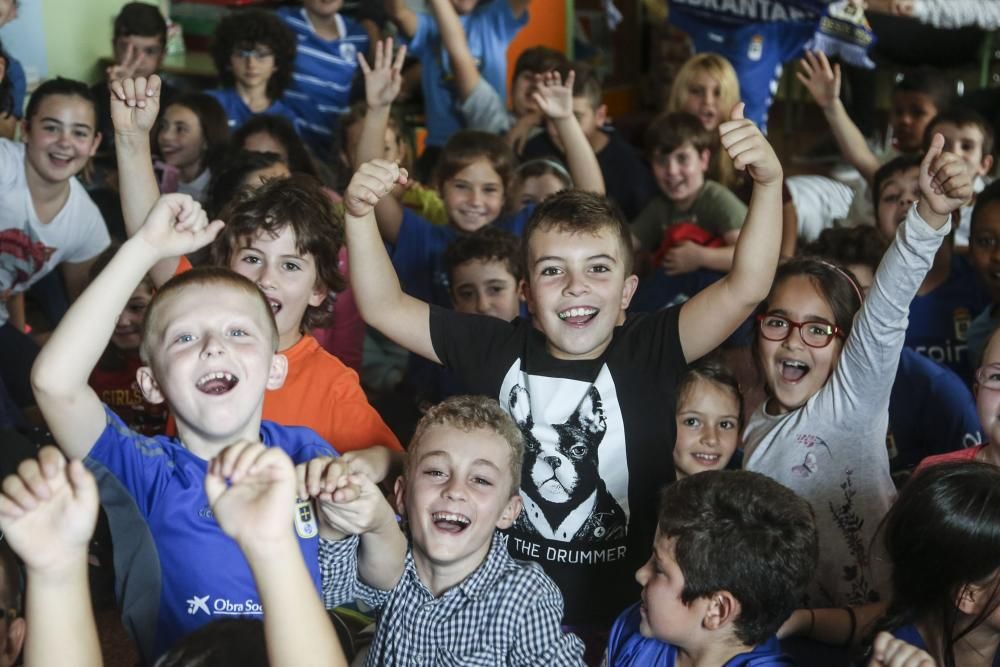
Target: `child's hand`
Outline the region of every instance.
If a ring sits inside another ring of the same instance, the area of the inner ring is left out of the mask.
[[[919,186],[921,193],[921,200],[937,215],[947,216],[969,201],[973,194],[972,181],[964,160],[954,153],[943,152],[944,140],[942,134],[935,134],[930,147],[920,166]],[[922,217],[928,218],[921,212]]]
[[[122,61],[114,64],[106,68],[105,72],[106,76],[106,80],[110,82],[133,77],[142,55],[139,49],[133,43],[129,43],[126,52]]]
[[[752,121],[744,119],[743,113],[745,105],[739,102],[732,111],[730,120],[719,125],[721,143],[733,161],[735,168],[747,171],[755,183],[762,185],[780,184],[782,179],[782,168],[771,145]]]
[[[115,79],[109,83],[111,113],[114,127],[117,134],[148,134],[156,123],[160,105],[161,79],[155,74],[147,79],[143,77]]]
[[[200,204],[188,195],[175,193],[160,196],[137,235],[156,251],[160,258],[177,257],[198,250],[214,240],[224,226],[224,222],[217,220],[210,222]]]
[[[546,116],[555,120],[568,118],[573,116],[573,86],[575,78],[575,71],[570,71],[564,84],[558,70],[535,75],[536,88],[531,97]]]
[[[242,441],[229,446],[209,462],[205,483],[205,491],[214,515],[222,529],[245,549],[278,543],[294,538],[293,525],[296,479],[292,461],[280,447],[268,447],[258,442]]]
[[[406,45],[401,45],[393,60],[393,38],[388,38],[384,41],[377,41],[375,47],[374,66],[369,66],[364,55],[359,52],[357,57],[365,78],[366,101],[369,108],[382,108],[390,106],[399,94],[403,82],[401,72],[406,54]]]
[[[295,466],[298,499],[318,498],[322,494],[331,494],[337,489],[341,479],[347,476],[350,472],[347,462],[343,461],[343,457],[335,457],[319,456]]]
[[[840,97],[841,81],[841,72],[839,64],[831,65],[826,55],[820,51],[812,52],[806,51],[803,58],[799,61],[801,71],[796,72],[796,77],[806,88],[821,109],[827,109]]]
[[[395,185],[406,185],[408,178],[407,171],[395,163],[379,159],[375,159],[364,164],[356,171],[344,195],[344,205],[347,212],[351,215],[359,218],[370,214],[380,199],[390,193]]]
[[[358,473],[352,473],[338,479],[334,490],[321,492],[318,497],[318,507],[321,520],[321,534],[328,539],[336,539],[344,535],[358,535],[373,532],[387,525],[395,524],[395,516],[391,507],[376,484],[365,475]]]
[[[98,509],[98,494],[95,480],[78,459],[68,463],[58,448],[49,446],[41,449],[37,459],[28,459],[19,466],[17,474],[9,476],[3,481],[0,499],[0,528],[13,549],[22,559],[30,572],[55,572],[64,567],[74,567],[85,561],[87,548],[96,524]]]
[[[873,644],[873,651],[869,667],[937,667],[934,659],[926,652],[902,640],[897,638],[886,632],[880,632],[876,637]]]
[[[393,466],[394,452],[385,446],[372,446],[364,449],[348,452],[341,456],[342,463],[346,466],[349,473],[358,473],[363,474],[376,483],[380,483],[386,478]]]
[[[662,265],[667,275],[674,276],[691,272],[700,268],[703,262],[701,254],[701,250],[703,246],[690,241],[684,241],[669,250],[664,256]]]

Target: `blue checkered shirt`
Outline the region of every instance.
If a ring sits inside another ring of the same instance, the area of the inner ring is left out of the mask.
[[[562,632],[563,600],[560,591],[537,564],[513,560],[500,534],[495,533],[486,561],[461,583],[435,598],[419,578],[411,553],[407,553],[403,575],[395,587],[388,591],[373,589],[359,581],[357,563],[358,537],[351,537],[338,542],[320,541],[319,557],[324,601],[329,608],[357,598],[377,610],[379,621],[365,666],[408,667],[422,665],[466,667],[507,665],[514,666],[583,666],[583,644],[576,636]]]

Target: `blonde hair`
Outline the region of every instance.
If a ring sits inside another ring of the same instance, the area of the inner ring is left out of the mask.
[[[678,112],[683,110],[683,103],[688,95],[688,88],[695,76],[701,73],[707,74],[719,82],[720,93],[719,112],[721,121],[727,120],[735,104],[740,103],[740,88],[737,75],[733,67],[725,57],[715,53],[701,53],[693,56],[684,63],[676,75],[667,104],[666,112]],[[715,150],[708,174],[710,178],[730,187],[736,182],[736,173],[731,160],[724,150]]]

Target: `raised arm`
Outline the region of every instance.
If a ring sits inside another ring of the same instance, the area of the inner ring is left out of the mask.
[[[95,480],[78,459],[69,463],[55,447],[41,448],[37,459],[28,459],[19,466],[18,473],[3,480],[3,492],[0,496],[0,528],[11,547],[25,564],[27,575],[25,618],[27,630],[24,661],[25,667],[45,667],[52,665],[100,666],[103,662],[90,600],[87,555],[88,546],[96,524],[98,509],[98,494]]]
[[[393,42],[391,38],[374,46],[374,66],[370,67],[363,55],[359,54],[359,63],[365,78],[367,108],[356,156],[356,164],[352,165],[355,170],[365,163],[382,157],[386,131],[392,102],[398,96],[402,83],[401,69],[405,59],[406,47],[402,45],[393,59]],[[403,218],[403,206],[395,197],[383,197],[375,207],[375,215],[381,237],[388,243],[396,243]]]
[[[541,110],[554,124],[565,149],[567,165],[575,188],[601,194],[605,194],[605,184],[602,172],[593,149],[573,112],[573,88],[575,73],[570,71],[564,83],[558,71],[552,71],[544,74],[536,75],[537,88],[532,97]]]
[[[717,347],[745,320],[768,294],[776,270],[781,240],[781,221],[782,203],[781,194],[782,172],[781,166],[771,146],[752,122],[743,118],[743,103],[734,108],[730,120],[720,125],[721,144],[732,158],[736,169],[747,170],[754,182],[748,213],[735,248],[732,269],[727,275],[683,304],[679,317],[679,330],[682,348],[687,362],[694,361]]]
[[[795,74],[798,80],[807,88],[826,118],[843,157],[870,183],[880,164],[878,158],[872,153],[862,133],[850,118],[840,98],[841,80],[841,72],[839,64],[831,65],[825,54],[821,52],[806,52],[800,63],[801,70]]]
[[[350,278],[358,308],[366,322],[406,349],[440,364],[431,342],[429,305],[404,293],[378,231],[373,208],[380,198],[386,199],[395,183],[406,183],[406,172],[396,164],[382,160],[375,160],[362,165],[355,174],[344,196],[347,244],[350,261]]]
[[[156,74],[147,79],[140,77],[133,79],[128,78],[110,82],[111,112],[115,130],[115,146],[119,175],[119,188],[126,233],[130,237],[136,234],[159,197],[159,189],[153,169],[150,141],[150,133],[156,123],[160,105],[161,80]],[[176,270],[178,261],[176,257],[163,259],[149,272],[157,288],[171,278]]]
[[[222,529],[239,544],[254,575],[264,613],[264,630],[269,662],[273,665],[299,665],[320,664],[337,667],[348,664],[337,636],[313,584],[292,526],[295,503],[295,471],[287,454],[278,447],[266,447],[260,443],[240,442],[228,447],[210,462],[205,480],[205,491],[211,508]]]
[[[478,68],[469,48],[465,31],[453,6],[451,0],[429,0],[429,4],[432,9],[436,19],[442,43],[447,51],[458,94],[460,100],[465,100],[470,96],[481,78]]]
[[[397,26],[402,34],[411,39],[416,33],[418,28],[418,17],[415,12],[409,8],[407,0],[385,0],[386,11],[390,18]]]
[[[151,268],[161,259],[194,251],[210,242],[222,227],[220,222],[208,223],[200,206],[187,195],[166,195],[157,202],[140,231],[124,244],[108,265],[72,305],[38,356],[32,371],[32,384],[37,402],[57,443],[71,458],[84,458],[105,427],[105,412],[97,395],[88,384],[90,374],[103,353],[112,334],[118,317],[136,287]]]

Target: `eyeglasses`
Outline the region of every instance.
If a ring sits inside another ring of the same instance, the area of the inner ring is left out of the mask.
[[[246,59],[251,58],[258,60],[261,60],[274,57],[274,52],[266,49],[252,48],[254,49],[238,49],[234,50],[233,55],[237,57]]]
[[[843,331],[835,325],[823,321],[797,322],[782,316],[767,314],[757,315],[761,335],[766,339],[772,341],[782,341],[787,339],[793,329],[798,329],[802,341],[807,345],[814,348],[824,348],[836,337],[843,337]]]
[[[976,372],[975,377],[976,381],[980,387],[990,390],[1000,390],[1000,364],[991,364],[980,367]]]

